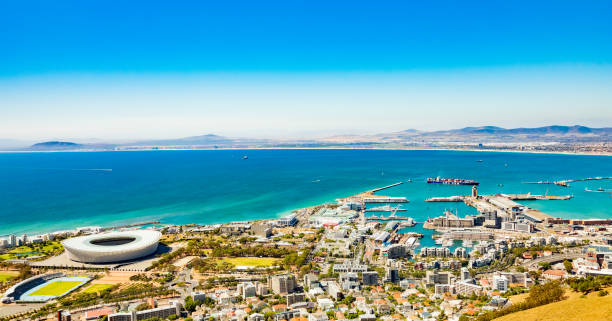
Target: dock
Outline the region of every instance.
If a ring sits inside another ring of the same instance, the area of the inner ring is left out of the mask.
[[[508,198],[512,200],[568,200],[572,198],[574,197],[570,195],[554,196],[545,195],[527,194],[502,194],[503,196]]]
[[[452,196],[448,197],[435,197],[424,200],[427,202],[462,202],[464,201],[464,197],[462,196]]]
[[[383,190],[387,189],[403,184],[403,182],[398,182],[396,183],[382,187],[371,190],[369,192],[373,194],[374,193]]]
[[[363,201],[365,203],[406,203],[410,202],[404,197],[371,197],[369,198],[364,198]]]
[[[401,208],[397,207],[393,207],[386,205],[388,206],[381,206],[369,208],[365,209],[366,212],[378,211],[383,212],[391,212],[402,211],[406,211],[406,209]]]
[[[612,177],[591,177],[589,178],[577,179],[563,180],[554,182],[555,186],[556,185],[567,187],[569,186],[569,183],[581,181],[585,181],[598,180],[612,179]]]
[[[375,221],[382,220],[380,221],[406,220],[414,220],[410,217],[402,216],[371,216],[364,219],[367,221]]]
[[[552,184],[565,187],[569,187],[569,184],[573,182],[584,181],[599,180],[612,179],[612,177],[588,177],[590,178],[575,179],[571,179],[555,181],[547,181],[527,182],[521,182],[524,184]]]

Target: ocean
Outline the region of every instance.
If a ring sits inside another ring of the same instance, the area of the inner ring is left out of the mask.
[[[206,224],[279,217],[299,208],[323,203],[371,189],[401,181],[405,184],[377,193],[383,195],[407,197],[411,202],[402,206],[408,210],[400,213],[421,222],[430,217],[442,215],[445,209],[455,211],[461,216],[476,212],[462,203],[425,203],[425,198],[469,194],[472,186],[450,186],[424,183],[427,177],[456,177],[480,181],[479,193],[524,193],[558,195],[573,195],[574,199],[563,201],[531,201],[524,204],[553,216],[567,218],[612,218],[612,194],[588,192],[584,189],[612,189],[612,180],[576,182],[569,187],[522,184],[529,181],[548,181],[612,175],[612,158],[605,156],[453,151],[375,150],[201,150],[191,151],[60,152],[48,153],[0,153],[0,235],[29,233],[33,234],[93,225],[107,226],[159,219],[163,223],[185,224],[189,223]]]

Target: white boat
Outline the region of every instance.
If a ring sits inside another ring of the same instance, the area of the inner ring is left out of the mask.
[[[463,247],[472,247],[473,245],[473,241],[471,240],[464,240],[463,243]]]

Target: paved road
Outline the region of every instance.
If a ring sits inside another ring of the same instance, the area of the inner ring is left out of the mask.
[[[571,253],[557,254],[546,257],[539,257],[533,260],[523,263],[522,266],[528,269],[535,269],[539,268],[539,263],[547,262],[548,263],[561,262],[565,260],[571,260],[579,258],[585,255],[581,252],[569,252]]]
[[[191,295],[194,289],[198,285],[198,281],[192,281],[191,276],[191,268],[187,268],[179,272],[177,279],[174,281],[169,282],[169,287],[175,290],[180,294],[183,299],[187,296]],[[183,287],[175,285],[180,282],[184,282],[185,286]]]
[[[6,317],[18,314],[32,311],[37,309],[43,306],[45,304],[41,303],[30,303],[28,304],[11,304],[3,305],[5,304],[0,305],[0,317]]]

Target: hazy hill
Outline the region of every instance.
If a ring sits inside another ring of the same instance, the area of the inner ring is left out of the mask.
[[[30,147],[31,150],[66,150],[81,149],[85,146],[83,145],[71,142],[55,141],[51,141],[47,142],[44,142],[35,144],[31,146]]]
[[[411,146],[443,146],[470,145],[484,143],[517,143],[521,144],[538,143],[612,143],[612,128],[593,128],[575,125],[577,126],[549,126],[533,128],[514,128],[508,129],[495,126],[468,127],[457,129],[427,132],[411,129],[398,132],[369,135],[339,135],[314,139],[268,139],[227,137],[211,134],[172,139],[152,140],[146,140],[129,143],[111,144],[94,143],[90,144],[82,144],[70,142],[52,141],[35,144],[27,149],[32,150],[68,150],[83,149],[94,150],[129,149],[170,148],[174,147],[179,148],[294,148],[346,147],[365,148],[377,148]]]

